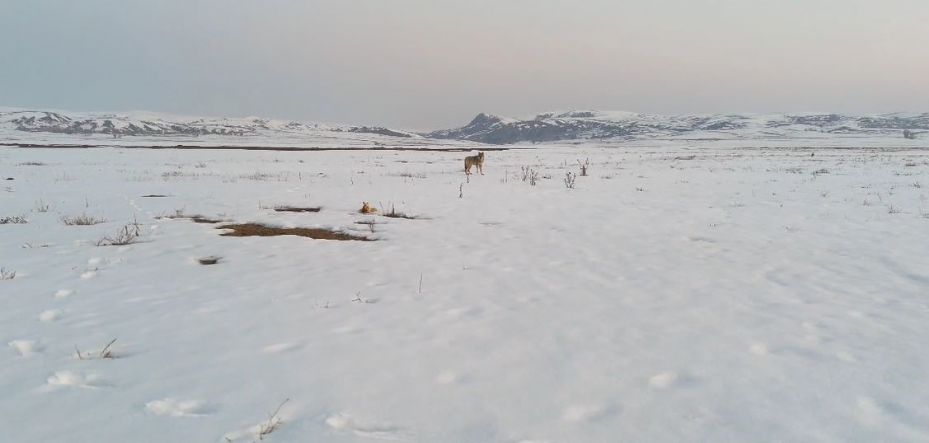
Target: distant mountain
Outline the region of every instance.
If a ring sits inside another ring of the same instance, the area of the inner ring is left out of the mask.
[[[874,137],[903,138],[904,129],[915,138],[929,138],[929,113],[859,116],[808,113],[761,115],[733,114],[668,116],[627,112],[581,111],[543,113],[529,119],[516,119],[481,113],[463,127],[418,134],[413,132],[374,126],[336,125],[256,118],[219,118],[185,117],[139,112],[115,114],[109,113],[81,113],[54,111],[12,110],[0,108],[0,142],[40,143],[98,143],[120,145],[156,144],[237,145],[337,146],[342,145],[408,146],[465,145],[470,143],[502,144],[592,140],[691,139],[739,139],[768,140],[772,139]]]
[[[481,113],[468,124],[460,128],[436,131],[422,135],[431,138],[464,140],[492,144],[502,144],[592,139],[669,137],[678,138],[788,138],[817,134],[821,136],[875,135],[894,136],[905,130],[929,130],[929,113],[917,114],[890,114],[870,116],[850,116],[835,114],[720,115],[689,115],[667,116],[626,112],[572,111],[559,113],[545,113],[526,120],[507,118]]]
[[[286,135],[291,136],[304,134],[311,135],[328,132],[343,132],[405,138],[421,138],[417,134],[380,127],[340,125],[332,126],[256,118],[185,118],[155,114],[135,113],[124,114],[72,113],[41,111],[0,111],[0,129],[39,133],[87,135],[170,137],[182,136],[195,137],[212,135],[237,137]]]

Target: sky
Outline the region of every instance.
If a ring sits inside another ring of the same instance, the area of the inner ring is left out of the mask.
[[[581,109],[620,110],[666,114],[696,113],[820,111],[854,113],[929,111],[929,0],[311,0],[0,0],[0,106],[85,111],[155,111],[187,115],[249,116],[379,125],[422,130],[461,126],[480,111],[523,118],[547,111]]]

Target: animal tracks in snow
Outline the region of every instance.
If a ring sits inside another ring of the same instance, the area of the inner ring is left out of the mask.
[[[604,416],[607,412],[607,408],[602,405],[596,404],[578,404],[569,406],[563,411],[562,416],[563,420],[572,423],[580,423],[592,421]]]
[[[362,421],[355,418],[348,414],[341,413],[328,417],[325,422],[331,428],[337,431],[350,432],[358,436],[362,437],[386,440],[399,440],[405,438],[401,428],[387,424]]]
[[[768,355],[770,351],[768,347],[765,343],[757,342],[752,344],[749,348],[749,352],[755,355],[759,356],[763,356]]]
[[[35,341],[31,340],[13,340],[7,344],[18,353],[22,357],[29,357],[35,354],[42,352],[44,348],[41,344]]]
[[[39,314],[38,319],[43,322],[53,322],[59,320],[63,315],[63,311],[56,309],[51,309],[42,312]]]
[[[262,349],[262,352],[274,354],[288,352],[300,348],[302,345],[298,343],[280,343],[267,346]]]
[[[650,387],[658,389],[665,389],[670,387],[676,383],[679,378],[677,374],[673,372],[664,372],[650,377],[648,383]]]
[[[46,388],[53,389],[67,387],[92,388],[98,388],[108,386],[101,376],[93,373],[89,374],[71,371],[57,371],[56,373],[48,377],[46,381]]]
[[[435,383],[446,385],[455,384],[461,382],[462,378],[459,374],[451,371],[444,371],[437,375],[435,379]]]
[[[159,416],[180,417],[195,417],[207,415],[214,410],[205,402],[197,400],[181,400],[170,398],[165,399],[152,401],[145,404],[145,409],[148,413]]]

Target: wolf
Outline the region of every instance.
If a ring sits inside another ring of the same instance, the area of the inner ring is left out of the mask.
[[[473,165],[476,169],[481,175],[484,175],[483,170],[483,165],[485,156],[484,152],[479,152],[477,155],[465,157],[464,162],[465,172],[467,176],[471,174],[470,170]]]

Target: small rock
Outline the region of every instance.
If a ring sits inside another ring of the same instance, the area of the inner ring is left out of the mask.
[[[206,256],[208,257],[199,258],[198,261],[201,265],[213,265],[218,263],[221,259],[221,257],[215,256]]]

